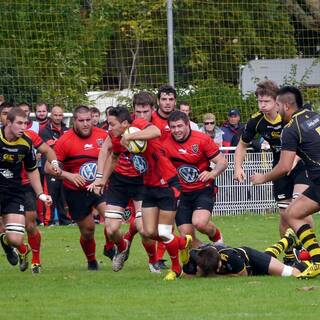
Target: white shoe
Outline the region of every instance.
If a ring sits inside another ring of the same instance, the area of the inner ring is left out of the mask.
[[[125,239],[126,245],[127,243],[126,249],[119,253],[115,253],[117,254],[113,257],[112,264],[112,269],[114,272],[118,272],[119,271],[123,268],[125,260],[126,260],[128,249],[129,251],[129,244],[128,240]]]

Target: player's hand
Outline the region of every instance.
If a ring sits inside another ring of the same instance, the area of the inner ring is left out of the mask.
[[[81,175],[77,174],[75,174],[69,173],[66,177],[66,179],[78,187],[81,187],[85,186],[86,182],[86,181]]]
[[[242,168],[236,169],[235,167],[234,172],[234,180],[239,181],[237,182],[243,183],[246,178],[246,176],[243,169]]]
[[[127,148],[129,144],[130,140],[129,137],[130,139],[130,134],[123,134],[121,138],[120,143],[121,145]]]
[[[59,164],[57,160],[53,160],[50,164],[50,169],[52,173],[52,175],[57,176],[61,176],[62,172],[61,167],[60,169]]]
[[[45,206],[51,206],[52,204],[52,199],[50,195],[47,195],[43,193],[42,193],[38,196],[38,200],[39,199],[47,205]]]
[[[265,183],[265,176],[264,174],[256,173],[250,177],[250,180],[252,184],[257,185]]]
[[[199,174],[198,179],[199,181],[204,182],[208,182],[206,181],[211,180],[215,178],[215,175],[213,170],[211,171],[204,171]]]
[[[89,185],[87,186],[87,190],[91,192],[93,192],[97,195],[102,195],[105,187],[105,182],[101,179],[97,179]]]

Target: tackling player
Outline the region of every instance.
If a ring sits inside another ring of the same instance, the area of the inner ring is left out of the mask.
[[[310,222],[311,215],[320,210],[320,117],[318,113],[303,108],[302,97],[300,92],[296,87],[288,86],[280,89],[277,98],[277,105],[279,109],[279,113],[287,124],[283,130],[281,140],[282,139],[280,160],[274,168],[269,172],[265,174],[256,174],[250,178],[253,184],[261,184],[270,181],[274,181],[286,175],[290,172],[296,156],[297,155],[305,162],[310,185],[300,196],[293,201],[283,214],[286,223],[291,226],[299,238],[302,244],[309,253],[313,264],[300,274],[299,273],[298,278],[312,278],[320,275],[320,247],[313,228]]]
[[[73,129],[69,130],[56,141],[54,148],[58,161],[63,164],[63,168],[61,176],[64,180],[66,199],[72,218],[77,224],[81,233],[80,243],[88,263],[88,270],[98,270],[98,263],[95,255],[96,249],[96,245],[94,237],[95,225],[93,217],[91,213],[92,207],[96,207],[100,214],[102,215],[106,209],[106,204],[103,197],[87,191],[86,186],[95,179],[96,167],[96,162],[101,148],[104,141],[108,135],[105,131],[92,125],[92,119],[90,109],[86,106],[77,106],[73,113]],[[46,163],[46,172],[52,174]]]
[[[258,84],[255,94],[258,100],[259,112],[255,113],[247,123],[235,152],[235,160],[234,179],[242,183],[245,178],[245,174],[242,165],[244,161],[247,146],[252,141],[256,134],[260,134],[270,145],[273,156],[273,167],[277,164],[280,158],[281,144],[280,137],[284,124],[282,117],[278,112],[278,108],[276,104],[276,99],[279,88],[272,80],[267,80]],[[304,164],[297,158],[291,169],[290,173],[274,181],[273,188],[274,197],[278,204],[280,215],[280,222],[279,226],[280,236],[283,236],[288,226],[284,218],[284,212],[289,205],[291,200],[296,197],[308,187],[309,182],[305,172]],[[294,256],[292,250],[285,252],[284,263],[294,263]],[[310,216],[309,223],[313,223]],[[302,101],[298,103],[302,105]]]
[[[177,169],[182,190],[176,216],[176,223],[181,235],[191,234],[195,240],[194,228],[208,236],[211,241],[215,242],[221,240],[221,234],[219,229],[215,226],[211,220],[211,216],[214,203],[214,179],[222,173],[228,167],[227,159],[220,153],[219,148],[207,134],[190,129],[190,121],[187,115],[180,111],[175,111],[170,114],[168,121],[171,133],[162,143],[166,146],[164,151],[166,155]],[[200,244],[199,240],[194,241],[193,245],[196,247]],[[214,169],[209,168],[213,165]]]

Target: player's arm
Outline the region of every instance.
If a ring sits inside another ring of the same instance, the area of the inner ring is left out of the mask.
[[[122,137],[120,142],[121,144],[122,145],[126,147],[128,146],[129,141],[136,140],[148,140],[160,137],[161,136],[161,132],[159,128],[154,125],[148,125],[148,126],[140,131],[131,133],[124,134]]]
[[[198,179],[203,182],[205,182],[211,179],[215,179],[218,176],[223,172],[225,171],[228,165],[228,161],[226,157],[221,153],[218,153],[215,157],[210,160],[210,162],[214,164],[214,169],[210,171],[205,171],[201,172]]]
[[[48,205],[51,205],[52,203],[52,199],[50,195],[46,195],[43,190],[38,169],[36,169],[32,171],[27,171],[27,174],[31,185],[36,194],[37,198],[38,199],[39,199]]]
[[[37,149],[41,154],[45,156],[47,160],[50,164],[48,167],[48,172],[50,175],[57,176],[61,175],[61,169],[59,168],[59,164],[55,153],[53,149],[47,144],[46,143],[42,143],[41,145],[37,147]]]
[[[280,159],[277,165],[269,172],[265,174],[261,174],[257,173],[250,177],[251,182],[256,185],[257,184],[262,184],[270,181],[274,181],[290,172],[294,163],[296,155],[296,151],[292,151],[282,150],[280,154]]]
[[[239,182],[243,182],[245,179],[245,174],[243,169],[242,166],[243,163],[246,155],[246,150],[248,146],[248,143],[245,143],[241,138],[236,148],[234,156],[234,179],[238,181]]]

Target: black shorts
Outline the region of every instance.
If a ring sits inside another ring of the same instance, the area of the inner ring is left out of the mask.
[[[107,204],[117,206],[124,208],[126,207],[131,199],[137,201],[142,201],[144,192],[143,178],[142,176],[136,177],[128,177],[114,172],[110,177],[107,190],[106,191],[106,200]]]
[[[23,191],[23,189],[5,189],[1,188],[0,193],[0,214],[3,215],[12,213],[13,214],[19,214],[24,215],[25,213],[25,195]]]
[[[320,205],[320,185],[318,184],[314,184],[312,181],[309,186],[303,193],[303,195],[316,202]]]
[[[145,208],[157,207],[161,210],[168,211],[175,211],[177,208],[177,200],[174,195],[174,193],[172,189],[168,187],[150,187],[150,186],[145,188],[145,192],[142,204],[142,207]]]
[[[180,197],[175,220],[176,220],[176,225],[179,226],[183,224],[192,224],[192,218],[194,210],[208,210],[211,214],[214,204],[214,187],[208,187],[203,189],[190,192],[183,192]]]
[[[79,221],[90,215],[93,207],[95,207],[101,203],[105,202],[104,196],[99,196],[91,192],[85,191],[87,190],[79,191],[66,188],[65,189],[66,201],[73,221]]]
[[[293,190],[295,185],[298,184],[302,184],[309,185],[311,180],[307,178],[307,173],[304,166],[298,165],[290,172],[290,174],[283,177],[275,181],[274,182],[273,187],[273,191],[274,197],[277,202],[282,201],[286,199],[291,199],[293,195]]]
[[[254,275],[252,276],[261,275],[268,275],[269,273],[269,267],[271,260],[271,256],[263,252],[261,252],[249,247],[243,246],[244,247],[237,248],[237,250],[241,249],[244,250],[248,259],[246,263],[248,275]]]
[[[25,211],[36,211],[37,206],[36,205],[36,195],[33,189],[29,183],[28,185],[24,186],[25,192]]]

